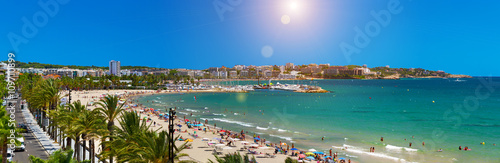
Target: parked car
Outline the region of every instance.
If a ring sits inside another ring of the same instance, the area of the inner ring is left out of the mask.
[[[10,148],[7,148],[7,158],[8,162],[12,162],[12,158],[13,158],[15,154],[13,152]]]
[[[25,151],[24,137],[19,137],[15,138],[20,142],[20,145],[16,145],[15,150],[16,151]]]

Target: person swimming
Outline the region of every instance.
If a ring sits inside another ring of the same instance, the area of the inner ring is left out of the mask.
[[[462,150],[462,148],[463,147],[459,146],[459,150]]]

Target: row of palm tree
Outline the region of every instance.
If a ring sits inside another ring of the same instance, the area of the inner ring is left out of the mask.
[[[67,79],[43,79],[35,75],[26,74],[21,76],[17,83],[21,87],[22,97],[29,103],[30,109],[38,118],[40,124],[42,124],[42,119],[48,119],[50,126],[43,126],[43,129],[48,132],[51,138],[61,145],[63,149],[68,150],[73,149],[72,157],[79,162],[86,158],[91,158],[91,162],[96,162],[94,158],[98,157],[101,161],[105,160],[110,163],[117,162],[153,162],[158,163],[167,162],[169,158],[169,142],[171,139],[166,131],[153,130],[145,121],[141,121],[140,117],[135,112],[126,112],[124,108],[124,103],[119,103],[119,97],[111,95],[106,96],[99,101],[95,103],[96,109],[92,110],[87,109],[86,105],[78,101],[65,105],[61,105],[61,97],[67,96],[60,91],[69,87]],[[186,143],[181,146],[175,148],[176,159],[186,155],[179,153],[186,147]],[[103,151],[95,152],[95,145],[100,145]],[[90,156],[86,157],[86,153],[81,150],[86,150],[88,145]],[[115,120],[118,120],[119,124],[115,126]],[[100,140],[100,144],[96,144],[96,140]],[[83,152],[83,156],[79,155]]]

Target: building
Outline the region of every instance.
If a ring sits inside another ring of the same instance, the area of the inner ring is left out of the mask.
[[[240,71],[240,72],[239,76],[244,77],[248,77],[249,75],[249,71],[247,70],[244,70]]]
[[[339,70],[339,74],[342,75],[363,75],[363,70],[359,69],[341,69],[343,70]]]
[[[120,63],[120,61],[116,61],[112,60],[109,63],[109,73],[110,75],[121,76]]]
[[[232,78],[237,78],[238,76],[237,71],[231,70],[233,71],[229,71],[229,77]]]
[[[121,70],[120,73],[122,76],[127,76],[131,75],[131,74],[130,70],[126,70],[128,69],[124,70]]]
[[[286,69],[293,69],[294,67],[294,63],[286,63],[285,66]]]

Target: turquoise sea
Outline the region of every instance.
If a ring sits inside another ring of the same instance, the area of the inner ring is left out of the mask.
[[[488,78],[456,79],[412,79],[390,80],[334,80],[294,81],[273,81],[273,82],[316,85],[333,92],[321,94],[298,93],[274,90],[259,90],[246,93],[195,93],[155,95],[138,97],[139,102],[149,107],[163,110],[167,107],[178,107],[179,116],[203,121],[207,119],[212,126],[215,122],[220,127],[237,131],[244,130],[258,135],[275,143],[281,141],[306,150],[311,148],[328,153],[329,149],[338,152],[340,156],[362,162],[500,162],[500,145],[493,146],[500,143],[500,78]],[[242,81],[238,84],[256,84],[257,81]],[[470,151],[459,151],[458,146],[469,147]],[[375,153],[369,153],[369,147],[375,147]],[[444,152],[437,152],[440,148]],[[384,141],[379,141],[382,136]],[[320,140],[324,136],[325,140]]]

